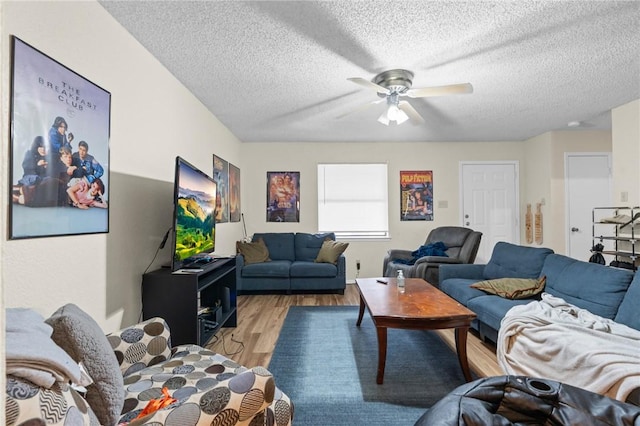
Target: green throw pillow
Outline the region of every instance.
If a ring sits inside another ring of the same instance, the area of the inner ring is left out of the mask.
[[[315,260],[316,263],[329,263],[336,264],[339,257],[348,247],[349,243],[339,242],[327,239],[323,243],[317,256]]]
[[[259,263],[266,262],[270,261],[268,248],[261,237],[257,241],[253,242],[244,242],[236,241],[236,251],[244,257],[245,266],[246,265],[254,263]]]
[[[510,299],[525,299],[540,293],[543,291],[546,281],[546,277],[544,276],[537,279],[505,278],[483,281],[472,284],[470,287],[479,289],[491,294]]]

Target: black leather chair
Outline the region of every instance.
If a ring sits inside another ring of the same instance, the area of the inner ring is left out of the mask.
[[[433,229],[427,237],[424,245],[441,242],[447,247],[446,253],[448,257],[438,256],[425,256],[418,259],[412,264],[407,264],[403,261],[413,260],[412,250],[393,249],[389,250],[383,261],[383,277],[396,277],[398,269],[402,269],[405,277],[410,278],[422,278],[437,287],[439,283],[438,271],[441,264],[465,264],[474,262],[480,244],[482,233],[464,227],[446,226]]]
[[[555,381],[519,376],[496,376],[481,379],[459,386],[434,405],[416,422],[414,426],[442,426],[531,425],[549,425],[578,426],[595,425],[599,426],[612,425],[629,426],[640,425],[640,407],[612,399],[592,392]]]

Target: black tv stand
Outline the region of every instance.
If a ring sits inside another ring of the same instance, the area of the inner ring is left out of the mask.
[[[193,266],[195,270],[182,273],[173,273],[166,269],[160,269],[143,274],[142,293],[143,320],[158,316],[166,320],[171,331],[173,346],[193,343],[203,346],[223,327],[237,327],[237,310],[235,266],[235,257],[229,258],[213,258],[212,262]]]

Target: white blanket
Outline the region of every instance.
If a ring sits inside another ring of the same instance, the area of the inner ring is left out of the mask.
[[[568,303],[562,299],[543,293],[542,300],[523,305],[517,306],[508,311],[502,321],[498,336],[497,349],[498,361],[505,374],[530,376],[554,380],[624,401],[633,390],[640,387],[640,331],[598,316]]]

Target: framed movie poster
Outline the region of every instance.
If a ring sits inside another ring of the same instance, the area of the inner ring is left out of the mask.
[[[299,222],[299,216],[300,206],[299,202],[300,196],[300,172],[267,172],[267,222]]]
[[[213,154],[213,178],[217,185],[216,210],[216,218],[215,216],[216,223],[224,223],[229,222],[229,163],[225,160]]]
[[[9,222],[11,239],[98,233],[109,232],[109,173],[110,93],[16,37],[12,37],[10,196]]]
[[[433,171],[400,171],[401,217],[401,221],[422,220],[433,221]]]
[[[241,218],[240,188],[240,169],[229,162],[229,214],[230,222],[240,222]]]

